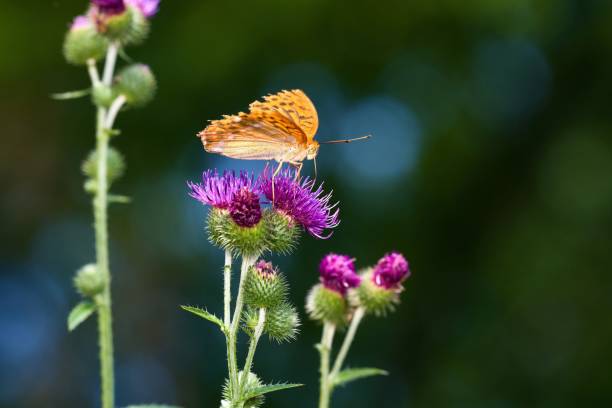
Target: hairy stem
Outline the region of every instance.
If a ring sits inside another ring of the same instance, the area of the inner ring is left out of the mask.
[[[341,348],[335,360],[329,379],[333,381],[341,369],[355,336],[358,327],[365,314],[365,309],[362,307],[358,307],[355,311],[348,330],[343,341]]]
[[[255,262],[255,257],[242,255],[241,272],[235,308],[228,337],[229,337],[230,347],[230,358],[233,362],[232,372],[230,374],[231,381],[235,383],[235,388],[232,389],[232,402],[236,401],[240,398],[237,365],[237,358],[236,345],[238,330],[241,318],[243,306],[243,292],[244,282],[248,272],[248,268]]]
[[[126,97],[123,95],[119,95],[111,104],[107,113],[105,121],[105,126],[106,130],[111,130],[117,115],[121,108],[126,102]]]
[[[228,376],[230,384],[230,389],[235,391],[238,387],[236,376],[233,374],[237,372],[237,366],[234,349],[235,343],[230,333],[231,317],[231,311],[230,307],[231,303],[231,272],[232,256],[231,251],[227,250],[225,252],[224,275],[224,320],[226,343],[226,347],[228,370]]]
[[[109,86],[112,84],[113,75],[119,49],[119,44],[115,41],[110,44],[107,50],[107,54],[106,56],[103,74],[102,81],[104,85]]]
[[[266,308],[260,308],[259,310],[258,321],[254,330],[253,336],[250,341],[249,348],[247,356],[240,381],[240,394],[242,395],[244,391],[244,385],[245,385],[252,366],[254,356],[257,346],[259,340],[262,334],[265,325],[266,315]]]
[[[325,322],[323,327],[321,343],[317,346],[320,354],[320,383],[319,408],[329,408],[331,393],[331,384],[329,378],[330,354],[333,342],[333,339],[335,331],[335,325],[329,322]]]

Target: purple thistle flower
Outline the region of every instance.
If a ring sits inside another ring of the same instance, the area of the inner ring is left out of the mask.
[[[299,224],[312,235],[321,239],[328,239],[332,234],[323,235],[323,230],[334,228],[339,225],[339,209],[333,211],[337,204],[330,205],[331,192],[324,195],[322,185],[315,189],[315,181],[305,177],[304,181],[295,180],[295,173],[286,168],[272,179],[272,172],[266,166],[261,182],[261,188],[266,197],[271,201],[274,208],[290,217],[295,222]]]
[[[113,15],[122,13],[125,9],[125,5],[123,0],[91,0],[91,2],[97,9],[100,13],[108,15]]]
[[[202,176],[202,183],[198,183],[188,182],[187,184],[190,189],[189,195],[202,203],[216,208],[225,209],[229,209],[235,194],[244,188],[256,194],[260,194],[260,190],[259,183],[251,176],[246,172],[241,171],[238,176],[233,172],[226,171],[220,176],[216,170],[206,170]]]
[[[229,205],[229,212],[231,217],[238,226],[250,228],[258,224],[262,217],[261,205],[260,204],[259,195],[252,191],[246,187],[244,187],[235,192]]]
[[[267,262],[264,260],[258,260],[254,266],[258,274],[264,278],[269,279],[274,278],[277,274],[278,273],[271,262]]]
[[[321,283],[327,288],[335,291],[345,296],[347,289],[359,286],[361,279],[355,272],[354,260],[348,256],[331,253],[322,258],[319,266],[320,278]]]
[[[372,276],[372,281],[378,286],[387,289],[397,289],[402,282],[410,276],[410,272],[408,263],[404,256],[397,252],[392,252],[387,254],[382,258],[378,262],[374,269]]]
[[[92,27],[93,25],[92,21],[86,16],[84,15],[80,15],[76,17],[75,17],[70,27],[71,30],[77,30]]]
[[[158,12],[160,0],[125,0],[126,3],[135,7],[147,18],[151,18]]]

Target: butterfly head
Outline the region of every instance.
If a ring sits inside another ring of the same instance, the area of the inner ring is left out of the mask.
[[[307,158],[308,160],[312,160],[316,158],[320,146],[318,142],[314,139],[312,142],[308,144],[307,151]]]

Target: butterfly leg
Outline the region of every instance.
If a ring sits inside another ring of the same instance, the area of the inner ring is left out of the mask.
[[[271,183],[272,181],[272,202],[274,205],[275,191],[275,177],[277,176],[281,169],[284,162],[281,160],[278,165],[272,176]]]
[[[296,169],[295,178],[296,181],[300,178],[300,174],[303,166],[303,162],[287,162]]]

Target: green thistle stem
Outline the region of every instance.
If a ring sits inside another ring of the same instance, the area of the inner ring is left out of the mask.
[[[265,325],[266,315],[266,308],[259,308],[258,322],[254,330],[253,336],[250,340],[249,348],[247,356],[240,381],[240,393],[241,395],[244,391],[243,387],[246,382],[249,374],[251,370],[252,365],[254,356],[257,346],[259,340],[262,334]]]
[[[320,389],[319,408],[329,408],[331,393],[331,384],[329,380],[330,355],[336,326],[330,322],[325,322],[323,327],[321,343],[317,346],[320,354]]]
[[[337,376],[343,365],[351,345],[354,339],[357,329],[365,314],[365,309],[362,307],[358,307],[355,311],[348,330],[343,341],[341,348],[335,360],[330,376],[330,381],[333,382],[334,378]]]
[[[236,377],[237,379],[237,368],[235,348],[235,342],[230,334],[231,316],[231,272],[232,256],[231,251],[227,250],[225,252],[224,277],[224,321],[226,342],[228,371],[228,376],[232,393],[238,386]]]

